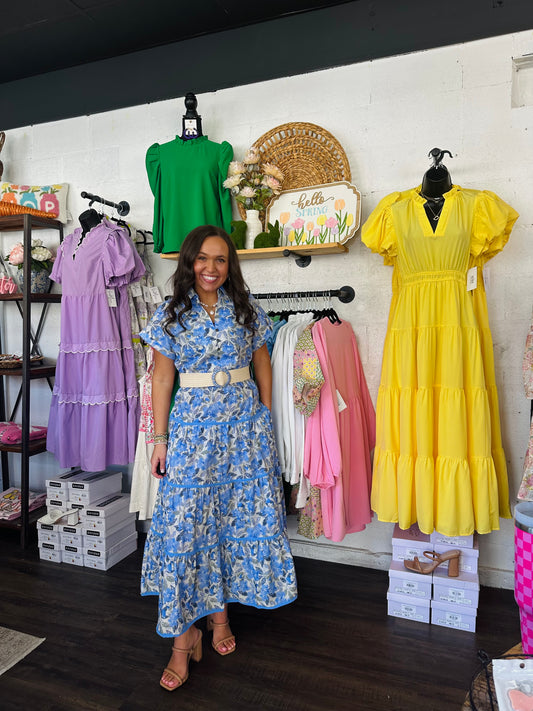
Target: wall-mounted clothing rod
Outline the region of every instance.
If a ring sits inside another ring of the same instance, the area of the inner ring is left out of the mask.
[[[274,292],[254,294],[253,295],[257,300],[296,298],[332,297],[336,297],[343,303],[349,303],[354,299],[355,295],[354,289],[350,286],[344,286],[339,289],[286,292]]]
[[[89,207],[95,202],[98,202],[114,208],[116,209],[118,213],[121,217],[125,216],[129,213],[130,209],[129,203],[125,201],[121,201],[117,203],[107,200],[99,196],[83,191],[81,192],[81,197],[90,200]]]

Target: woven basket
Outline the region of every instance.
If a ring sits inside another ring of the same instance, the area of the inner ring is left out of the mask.
[[[326,130],[312,123],[294,122],[280,125],[261,136],[253,145],[259,151],[261,162],[273,163],[284,173],[283,190],[288,190],[334,182],[351,180],[351,173],[347,157],[340,143]],[[241,218],[245,219],[246,211],[241,203],[237,203]],[[259,215],[264,225],[264,211]]]

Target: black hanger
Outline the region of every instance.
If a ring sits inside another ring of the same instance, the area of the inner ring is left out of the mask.
[[[130,237],[131,237],[131,230],[129,226],[125,221],[120,218],[118,218],[112,217],[111,220],[115,222],[117,225],[126,229]]]
[[[136,238],[135,242],[146,246],[150,245],[154,245],[153,238],[153,232],[149,230],[139,229],[141,228],[136,228],[136,234],[140,234],[142,236],[142,240],[139,240]],[[148,241],[147,237],[147,233],[148,234],[152,235],[152,241]]]
[[[341,320],[336,312],[332,307],[327,307],[329,308],[320,309],[313,312],[313,318],[316,320],[320,320],[326,318],[333,324],[340,324]]]
[[[331,321],[329,322],[335,325],[342,323],[341,322],[341,320],[334,309],[333,308],[329,308],[328,310],[327,308],[327,318]]]

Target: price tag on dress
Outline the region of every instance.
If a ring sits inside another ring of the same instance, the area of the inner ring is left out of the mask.
[[[467,271],[467,291],[474,290],[477,286],[477,281],[478,277],[477,272],[477,268],[478,267],[474,266]]]
[[[106,289],[106,294],[108,302],[109,307],[116,307],[117,305],[116,295],[114,289]]]

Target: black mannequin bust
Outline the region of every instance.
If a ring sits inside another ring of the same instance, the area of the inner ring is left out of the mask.
[[[421,192],[421,196],[427,200],[424,206],[427,217],[434,233],[435,232],[445,200],[444,196],[453,186],[450,174],[445,165],[441,163],[443,158],[446,153],[452,158],[450,151],[434,148],[429,153],[429,157],[433,158],[433,166],[427,170],[422,179]]]
[[[201,117],[197,112],[197,100],[195,94],[191,92],[186,94],[185,101],[186,113],[182,118],[182,131],[181,140],[190,140],[202,136],[202,130]]]
[[[423,197],[435,199],[442,198],[442,196],[452,188],[452,182],[450,174],[446,167],[443,165],[430,168],[423,176],[421,191]]]
[[[102,221],[102,216],[94,208],[90,208],[79,215],[79,221],[82,228],[82,233],[84,237],[86,233]]]

